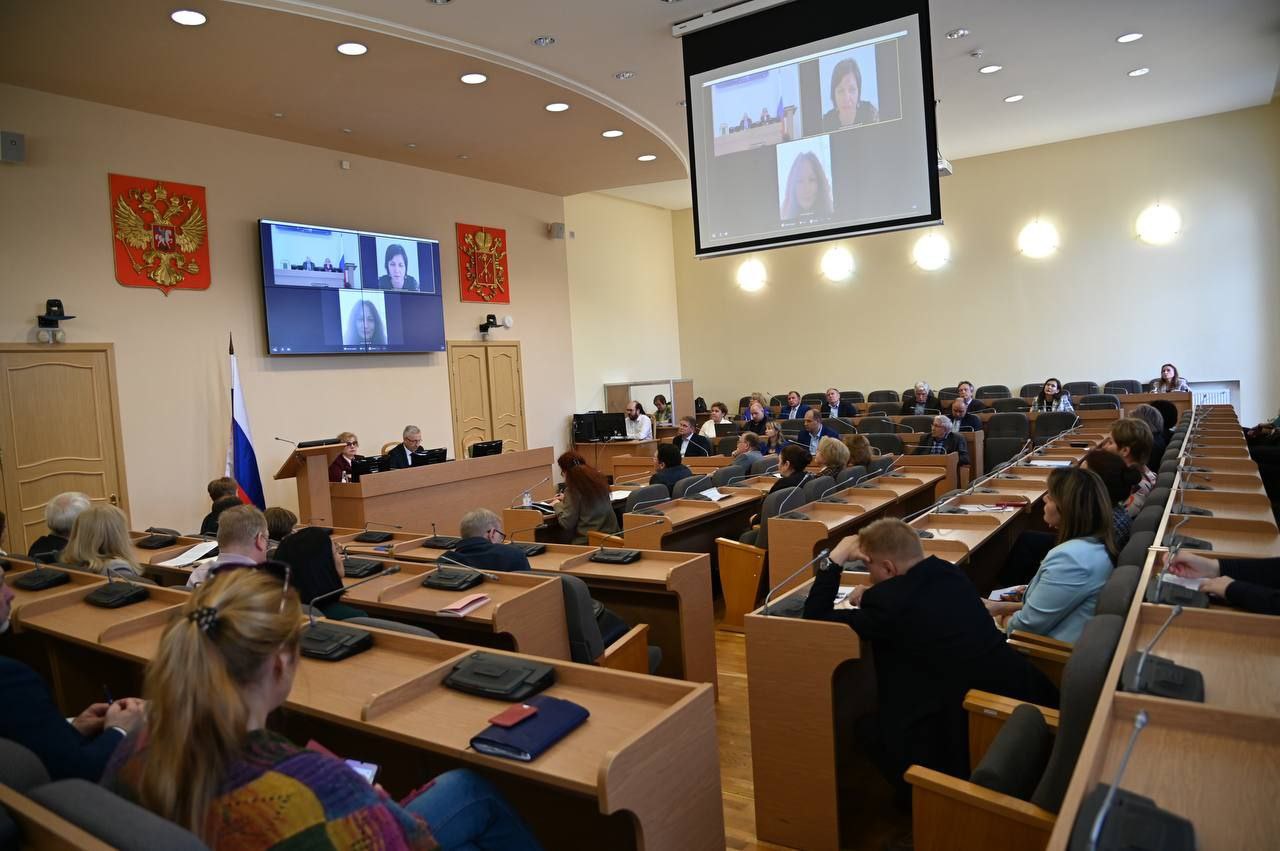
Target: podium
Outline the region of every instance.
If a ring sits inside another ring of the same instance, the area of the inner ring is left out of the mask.
[[[345,447],[339,443],[328,445],[300,448],[291,453],[274,476],[275,480],[295,478],[297,482],[299,521],[304,524],[330,527],[334,526],[332,501],[330,495],[330,484],[328,480],[328,468]]]

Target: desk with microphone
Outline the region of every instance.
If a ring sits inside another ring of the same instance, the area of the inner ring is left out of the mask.
[[[400,567],[393,564],[360,581],[313,598],[309,606],[309,622],[301,637],[300,644],[301,654],[307,657],[327,661],[340,661],[370,649],[373,643],[372,632],[331,622],[316,623],[316,612],[321,601],[335,599],[350,590],[379,578],[400,572]]]

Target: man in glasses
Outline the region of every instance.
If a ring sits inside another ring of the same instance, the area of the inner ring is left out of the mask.
[[[268,545],[268,529],[265,515],[253,505],[240,505],[220,513],[217,533],[218,555],[216,559],[195,567],[186,584],[190,587],[197,586],[222,567],[259,565],[266,560]]]
[[[524,552],[517,547],[504,543],[505,537],[499,517],[488,509],[480,508],[467,513],[462,519],[460,525],[461,540],[448,554],[448,558],[443,560],[447,563],[457,562],[480,569],[505,572],[530,570],[530,564]]]

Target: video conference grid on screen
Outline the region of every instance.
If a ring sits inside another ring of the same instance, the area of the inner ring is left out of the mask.
[[[926,137],[918,15],[909,16],[692,75],[689,84],[696,173],[700,251],[712,252],[759,240],[801,240],[804,234],[841,229],[872,229],[875,224],[930,215],[930,171],[933,166]]]
[[[439,243],[431,240],[261,220],[260,229],[269,353],[274,354],[404,353],[445,350],[442,304]]]

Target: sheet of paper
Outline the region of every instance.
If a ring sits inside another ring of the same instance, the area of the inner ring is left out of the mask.
[[[610,490],[610,497],[612,501],[624,500],[630,496],[631,491],[625,490]]]
[[[207,541],[193,546],[186,551],[175,557],[159,564],[159,566],[172,567],[179,567],[191,564],[198,560],[217,547],[217,541]]]
[[[858,607],[852,603],[851,596],[854,587],[842,586],[837,593],[834,605],[834,609],[845,610],[850,610]]]
[[[1024,586],[1018,585],[1002,588],[993,590],[989,595],[990,600],[999,602],[1002,601],[1005,595],[1016,591],[1020,591]]]
[[[1072,461],[1068,459],[1036,459],[1028,462],[1028,466],[1054,468],[1071,466]]]
[[[717,488],[713,487],[706,490],[699,492],[704,496],[713,501],[718,501],[722,499],[728,498],[731,494],[721,492]]]
[[[1161,581],[1193,590],[1199,590],[1204,580],[1201,578],[1183,577],[1165,571],[1161,578]]]

